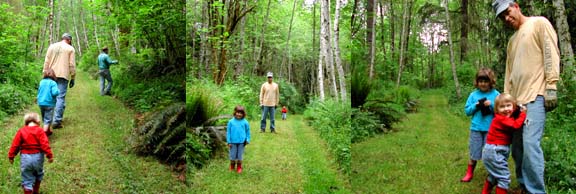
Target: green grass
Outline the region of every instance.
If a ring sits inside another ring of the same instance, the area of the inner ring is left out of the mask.
[[[100,96],[97,80],[90,80],[84,72],[77,74],[76,86],[68,90],[64,120],[62,129],[54,129],[55,133],[49,138],[54,156],[54,163],[44,163],[45,175],[41,190],[45,193],[184,193],[187,187],[177,179],[177,174],[172,173],[171,168],[150,157],[140,157],[128,152],[127,138],[134,125],[133,121],[134,113],[117,100],[108,96]],[[0,161],[0,176],[3,180],[0,184],[0,193],[21,193],[20,180],[19,155],[11,166],[7,159]],[[6,156],[13,137],[18,129],[23,124],[21,113],[10,119],[0,130],[0,155]],[[31,105],[27,111],[39,111],[36,105]]]
[[[302,116],[290,115],[287,121],[276,119],[276,128],[277,134],[265,133],[259,133],[259,121],[251,121],[251,143],[246,147],[243,164],[244,170],[242,174],[228,171],[229,161],[226,157],[213,160],[210,164],[196,172],[192,178],[192,193],[350,193],[347,179],[338,173],[335,161],[331,158],[327,147],[314,130],[304,124]]]
[[[469,125],[469,118],[458,117],[450,113],[445,95],[437,91],[428,91],[423,94],[419,112],[414,114],[410,114],[401,122],[393,126],[396,132],[377,136],[364,142],[352,145],[352,190],[358,193],[472,193],[481,193],[482,188],[487,173],[480,161],[477,166],[474,179],[468,183],[462,183],[458,181],[464,176],[469,158],[468,149]],[[515,175],[512,169],[512,187],[517,187]],[[514,166],[510,157],[510,165],[513,170]]]

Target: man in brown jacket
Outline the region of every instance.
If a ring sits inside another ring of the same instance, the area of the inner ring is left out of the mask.
[[[53,44],[49,46],[45,59],[43,70],[51,69],[55,72],[57,79],[56,81],[60,92],[56,99],[55,114],[53,124],[53,128],[62,128],[61,121],[62,123],[65,106],[65,98],[68,87],[72,88],[75,83],[74,81],[76,72],[75,65],[75,49],[71,45],[72,36],[68,33],[64,33],[62,36],[62,41]]]
[[[279,101],[279,89],[278,84],[273,82],[273,73],[268,71],[267,76],[268,80],[266,83],[262,84],[260,93],[259,98],[260,106],[262,111],[261,128],[260,126],[261,132],[265,132],[266,124],[266,117],[270,114],[270,129],[272,133],[275,133],[275,122],[274,118],[275,114],[274,113]]]

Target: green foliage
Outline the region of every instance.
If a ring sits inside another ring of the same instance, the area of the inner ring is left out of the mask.
[[[183,164],[186,160],[185,150],[187,150],[186,137],[186,111],[184,103],[176,103],[157,112],[151,114],[143,119],[134,130],[130,138],[131,145],[131,149],[138,154],[154,156],[163,161],[170,164]]]
[[[351,143],[355,143],[360,142],[374,136],[379,133],[383,131],[380,123],[378,117],[374,113],[367,111],[363,111],[359,109],[353,108],[351,118]]]
[[[330,149],[336,158],[341,170],[347,175],[349,175],[351,171],[351,155],[350,151],[351,133],[351,108],[349,103],[331,99],[327,99],[323,102],[314,99],[309,105],[307,109],[304,113],[305,118],[309,120],[311,124],[311,126],[319,132],[321,137],[327,142]]]
[[[551,112],[547,113],[547,118],[544,136],[542,140],[542,146],[545,158],[545,177],[548,187],[552,190],[562,192],[575,191],[576,185],[576,151],[576,131],[572,129],[576,129],[576,118],[573,113],[576,111],[576,80],[572,80],[572,67],[567,67],[562,75],[562,79],[559,83],[559,93],[558,91],[559,104],[558,108]]]
[[[358,107],[364,104],[365,103],[367,98],[370,93],[372,88],[371,85],[371,81],[369,81],[367,77],[362,74],[364,73],[358,72],[357,72],[352,76],[351,81],[351,103],[352,107]]]

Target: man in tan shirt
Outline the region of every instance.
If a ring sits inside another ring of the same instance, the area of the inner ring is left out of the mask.
[[[266,83],[262,84],[260,93],[259,98],[260,105],[262,112],[261,127],[260,125],[261,132],[265,132],[266,124],[266,117],[270,114],[270,131],[275,134],[275,110],[279,102],[279,89],[278,84],[273,82],[273,73],[268,71],[267,76],[268,80]]]
[[[45,59],[43,70],[51,69],[55,72],[57,79],[56,81],[60,92],[56,99],[55,114],[53,124],[53,128],[62,128],[61,121],[62,123],[65,106],[65,98],[68,87],[72,88],[75,83],[74,81],[76,72],[75,65],[75,49],[71,45],[72,36],[68,33],[64,33],[62,37],[62,41],[53,44],[49,46]]]
[[[537,16],[528,17],[523,15],[518,4],[512,0],[495,0],[492,5],[496,15],[507,25],[515,30],[508,43],[507,50],[506,68],[504,84],[504,92],[508,93],[517,98],[518,102],[527,107],[527,116],[522,130],[514,134],[512,153],[516,166],[517,181],[530,193],[546,193],[544,181],[544,160],[543,153],[540,143],[544,130],[546,112],[554,109],[557,105],[556,84],[559,78],[559,64],[560,58],[557,43],[557,35],[553,27],[546,18]]]

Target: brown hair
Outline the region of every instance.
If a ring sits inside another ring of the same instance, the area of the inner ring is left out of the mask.
[[[239,105],[234,108],[234,111],[233,115],[235,116],[236,113],[241,113],[242,115],[242,119],[245,118],[246,114],[245,112],[245,108],[242,106]]]
[[[495,113],[499,113],[500,112],[499,108],[498,108],[500,104],[509,102],[513,104],[513,109],[514,111],[517,107],[517,102],[515,98],[511,95],[507,93],[503,93],[499,95],[498,95],[495,100]]]
[[[495,87],[496,82],[496,78],[494,73],[490,68],[482,67],[477,73],[475,78],[474,85],[477,89],[478,88],[478,84],[480,80],[488,80],[491,89]]]
[[[57,79],[54,71],[52,70],[54,69],[49,68],[45,70],[44,70],[43,74],[43,78],[49,78],[55,80]]]
[[[27,113],[24,115],[24,119],[25,125],[27,125],[32,122],[37,123],[35,124],[40,125],[40,118],[38,114],[33,112],[29,112],[31,113]]]

